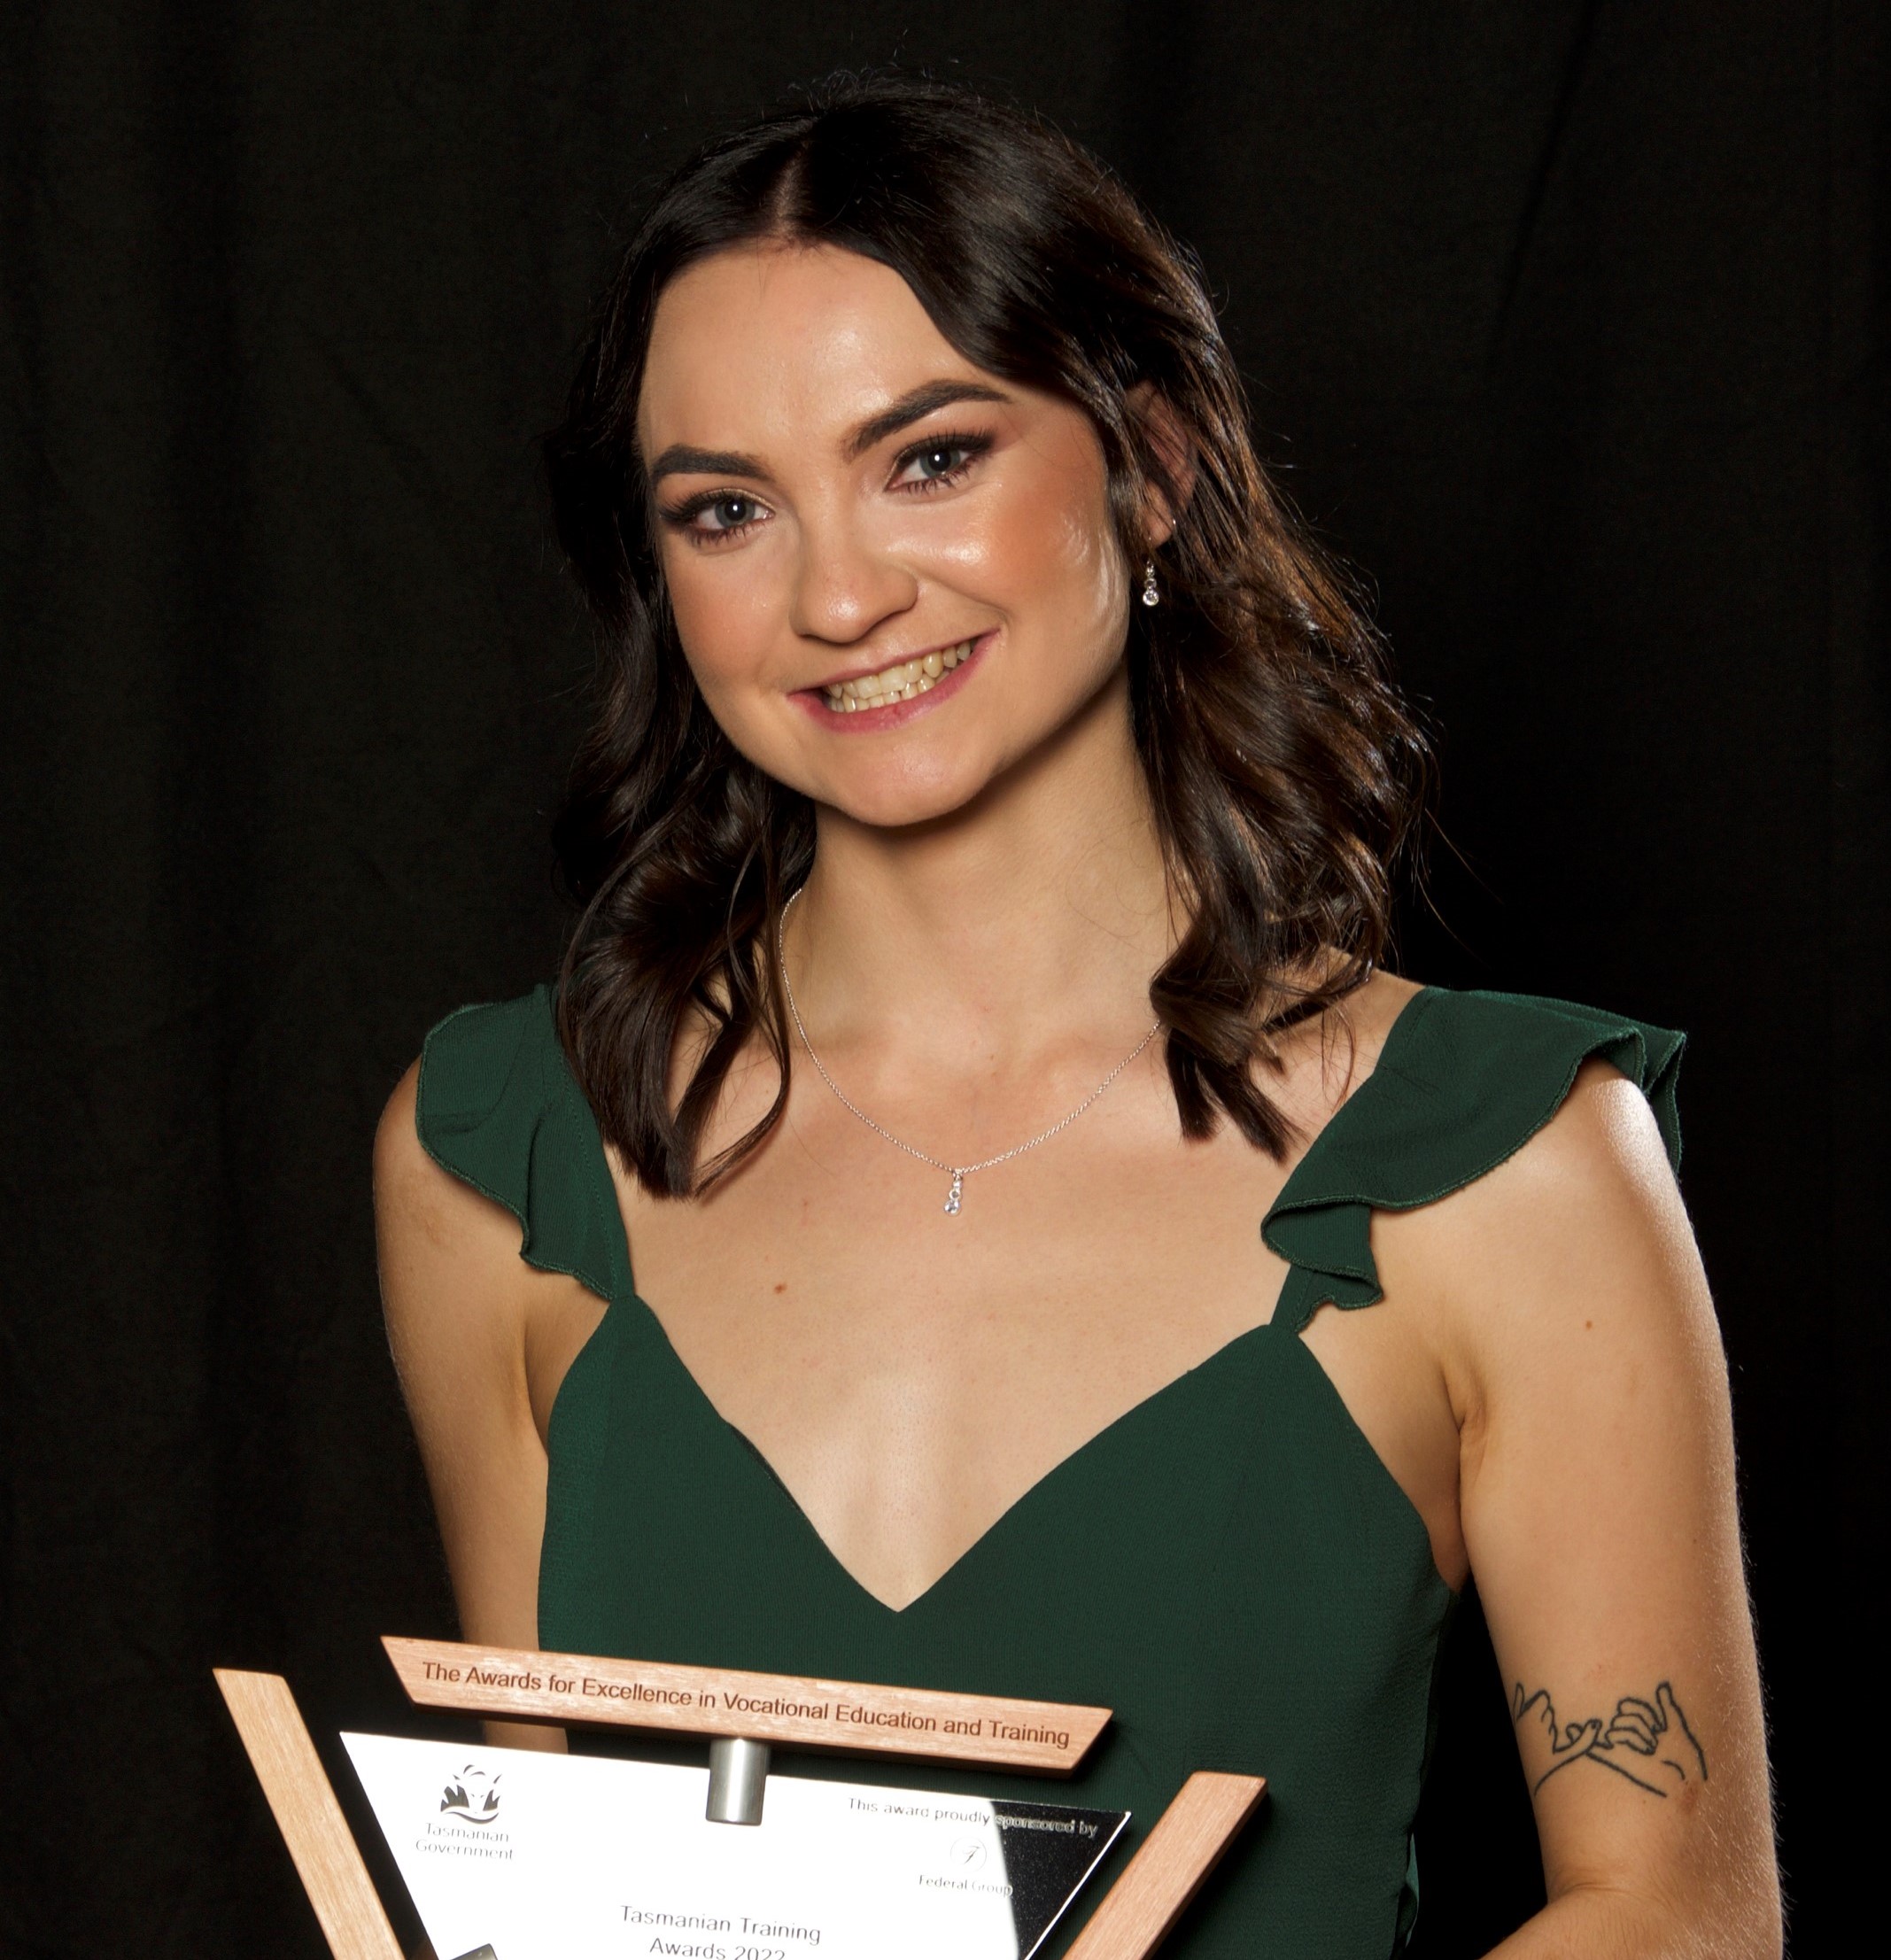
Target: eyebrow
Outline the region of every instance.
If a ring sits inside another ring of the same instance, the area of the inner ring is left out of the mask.
[[[884,411],[858,426],[846,445],[848,459],[856,460],[893,434],[939,409],[960,401],[983,401],[1007,405],[1012,398],[998,389],[970,381],[940,380],[922,384],[902,396]]]
[[[756,458],[741,453],[705,450],[674,444],[661,453],[649,473],[649,481],[653,485],[661,478],[670,474],[689,474],[736,476],[766,478],[767,471]]]
[[[963,401],[983,401],[1006,405],[1013,399],[1002,391],[976,382],[943,379],[918,385],[856,428],[843,446],[848,460],[855,461],[890,436],[941,408]],[[740,452],[708,450],[674,444],[660,453],[647,476],[651,484],[671,474],[733,476],[769,481],[769,471],[757,457]]]

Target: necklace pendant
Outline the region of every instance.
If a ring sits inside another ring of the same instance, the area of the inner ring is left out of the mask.
[[[954,1171],[948,1197],[942,1210],[949,1215],[957,1215],[961,1209],[961,1197],[964,1177],[963,1171]]]

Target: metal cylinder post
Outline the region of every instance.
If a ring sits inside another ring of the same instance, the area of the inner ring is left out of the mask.
[[[770,1758],[769,1746],[744,1738],[717,1738],[710,1743],[709,1790],[706,1814],[709,1821],[754,1826],[761,1822]]]

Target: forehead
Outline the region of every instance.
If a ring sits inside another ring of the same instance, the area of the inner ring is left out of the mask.
[[[877,261],[834,246],[759,242],[726,249],[691,266],[664,288],[653,322],[638,416],[639,441],[647,452],[679,440],[708,445],[754,446],[769,434],[836,433],[863,420],[917,383],[958,376],[992,381],[948,343],[899,274]]]

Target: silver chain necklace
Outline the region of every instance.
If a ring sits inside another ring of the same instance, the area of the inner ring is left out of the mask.
[[[819,1076],[843,1107],[878,1135],[913,1158],[949,1174],[952,1182],[942,1211],[954,1217],[960,1212],[964,1180],[971,1174],[1002,1165],[1050,1140],[1088,1111],[1131,1063],[1141,1055],[1162,1026],[1159,1018],[1141,1039],[1081,1102],[1059,1120],[1027,1141],[976,1164],[955,1165],[919,1149],[891,1132],[852,1102],[839,1087],[812,1046],[796,1004],[785,960],[785,933],[787,913],[802,893],[797,889],[784,906],[778,927],[778,963],[789,1010],[802,1043]]]

